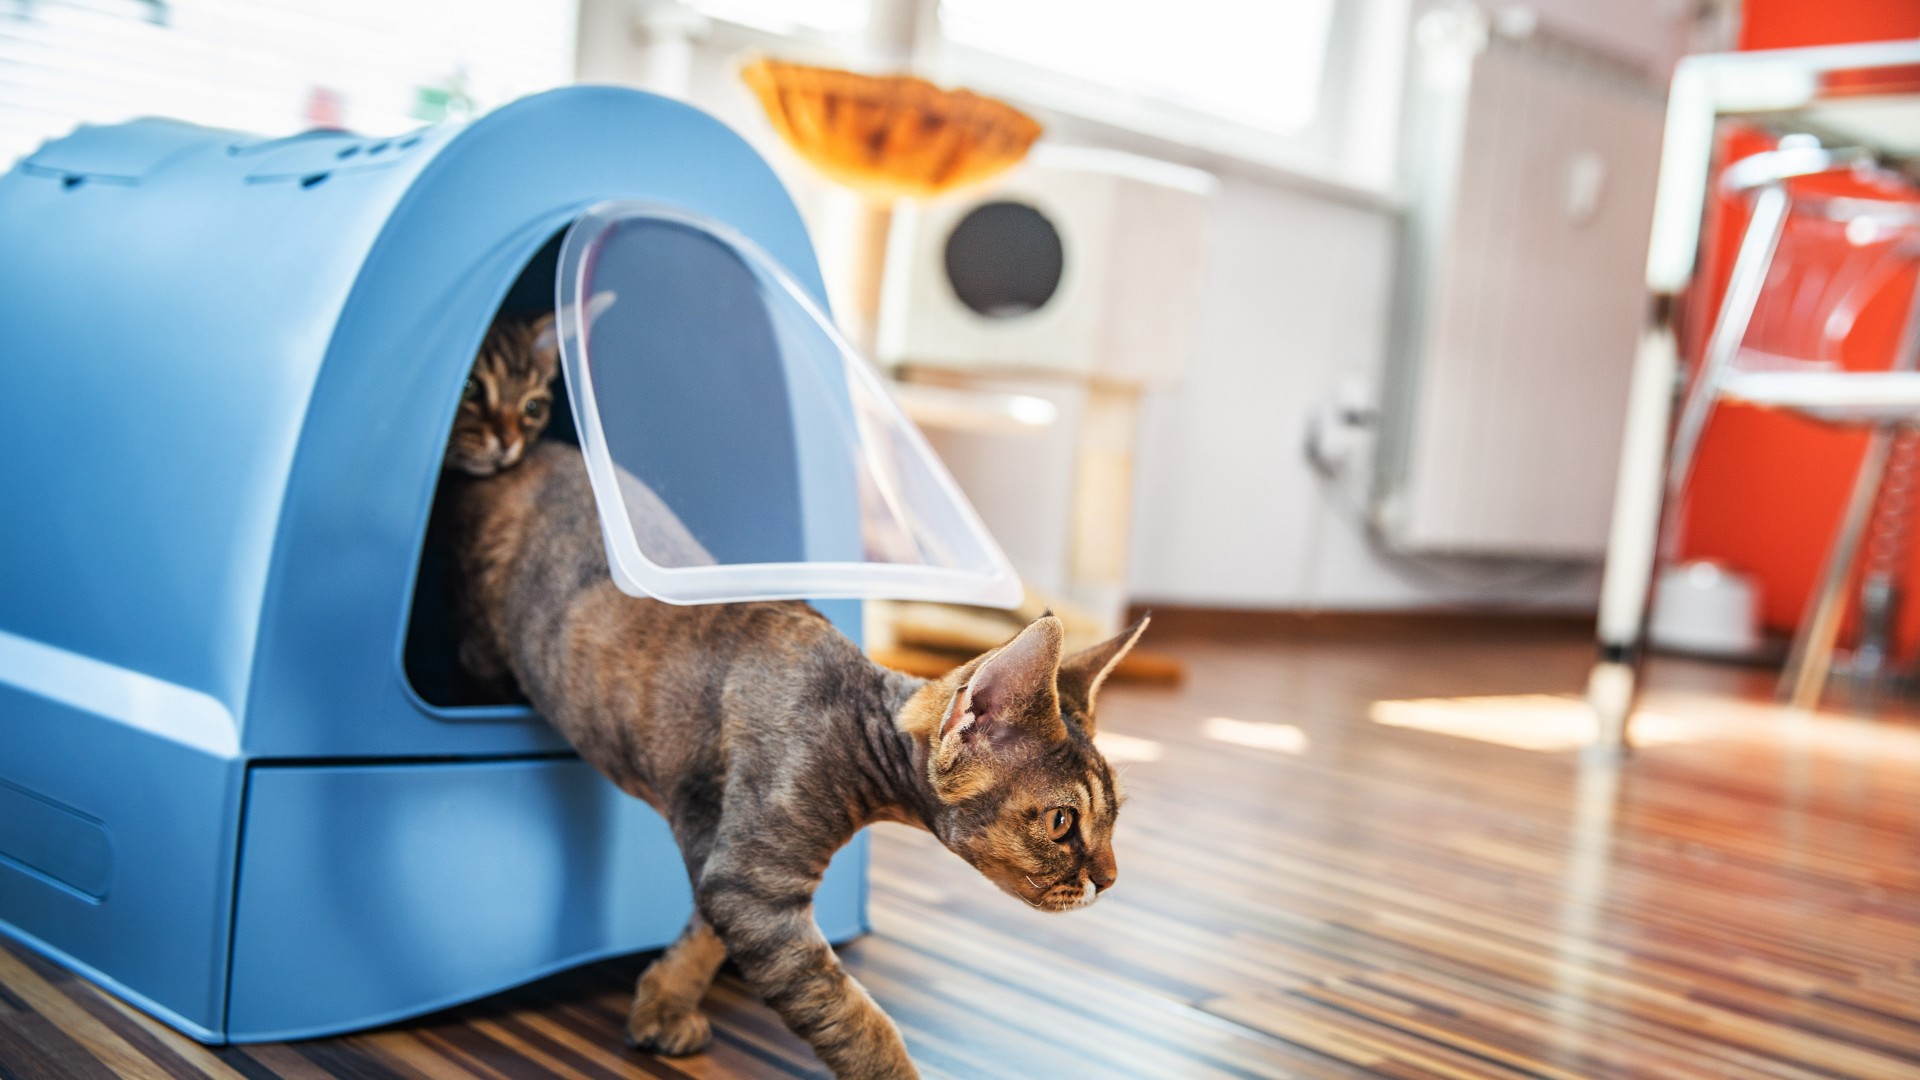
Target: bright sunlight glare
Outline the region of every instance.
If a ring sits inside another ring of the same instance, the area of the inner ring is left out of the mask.
[[[1226,717],[1211,717],[1204,722],[1202,731],[1205,738],[1248,748],[1294,755],[1305,753],[1310,741],[1305,732],[1295,726],[1287,724],[1243,721]]]

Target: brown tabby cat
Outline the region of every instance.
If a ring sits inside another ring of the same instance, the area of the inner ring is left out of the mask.
[[[1121,799],[1110,769],[1092,742],[1094,702],[1102,682],[1144,629],[1144,622],[1102,645],[1062,659],[1062,624],[1049,614],[1005,645],[930,683],[877,667],[815,611],[798,601],[680,607],[624,595],[610,579],[593,496],[577,449],[541,441],[514,467],[503,449],[490,477],[449,474],[445,482],[468,618],[461,658],[483,680],[510,676],[583,757],[625,791],[655,807],[670,823],[694,885],[696,913],[684,934],[640,976],[627,1030],[633,1044],[670,1055],[697,1052],[711,1036],[698,1004],[727,957],[840,1078],[897,1078],[917,1075],[894,1025],[841,965],[813,922],[810,900],[832,854],[869,823],[889,821],[925,828],[1000,887],[1038,909],[1062,911],[1087,905],[1116,881],[1111,835]]]
[[[501,317],[489,328],[463,392],[454,423],[445,462],[449,468],[474,476],[487,476],[512,467],[546,428],[552,409],[551,383],[557,371],[558,352],[552,312],[533,318]]]

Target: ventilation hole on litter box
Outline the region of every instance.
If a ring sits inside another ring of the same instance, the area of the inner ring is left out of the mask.
[[[366,148],[366,152],[370,155],[378,154],[383,152],[389,148],[390,144],[388,141],[381,141],[371,145]]]
[[[68,175],[63,178],[62,183],[63,188],[67,190],[72,190],[82,186],[85,182],[86,178],[81,175]]]
[[[325,172],[312,174],[301,179],[299,183],[302,188],[310,189],[327,180],[330,174]]]
[[[420,136],[413,136],[403,140],[397,144],[398,149],[404,150],[409,149],[419,144],[422,140]]]
[[[357,146],[349,146],[338,151],[336,157],[340,159],[346,159],[354,156],[361,152],[361,147]]]

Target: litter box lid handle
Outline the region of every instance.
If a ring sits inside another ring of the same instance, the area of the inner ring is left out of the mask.
[[[563,241],[555,293],[562,364],[615,582],[626,593],[682,604],[801,598],[895,598],[1012,607],[1022,598],[1021,586],[1008,560],[923,437],[892,399],[872,365],[847,343],[817,304],[769,254],[723,222],[642,200],[598,204],[574,223]]]

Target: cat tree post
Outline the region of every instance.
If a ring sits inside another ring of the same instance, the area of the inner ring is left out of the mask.
[[[1086,399],[1076,438],[1067,591],[1068,598],[1094,619],[1103,630],[1116,629],[1125,622],[1133,492],[1134,457],[1141,393],[1137,385],[1095,378],[1086,384]]]
[[[870,356],[874,350],[894,198],[855,191],[862,204],[852,223],[852,257],[846,267],[846,298],[849,306],[840,318],[851,339]],[[863,40],[866,64],[878,70],[911,71],[915,66],[919,47],[929,27],[937,26],[938,0],[872,0]]]

